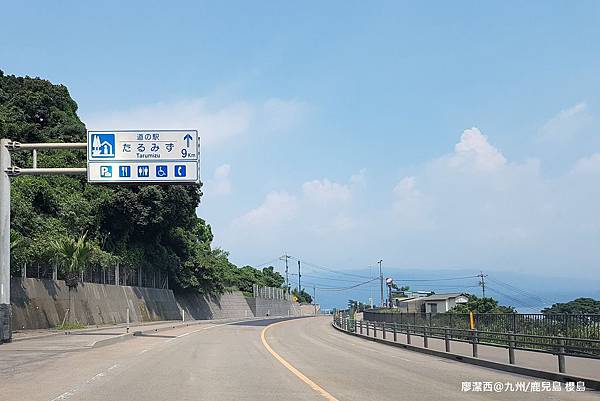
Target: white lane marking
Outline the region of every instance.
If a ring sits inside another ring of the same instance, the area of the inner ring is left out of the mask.
[[[140,355],[141,355],[148,351],[148,349],[146,349],[142,350],[142,351],[137,354]]]
[[[68,391],[51,400],[51,401],[55,401],[66,400],[73,396],[76,392],[80,390],[83,385],[92,383],[94,381],[102,377],[106,376],[108,372],[118,367],[120,365],[116,364],[103,371],[98,373],[84,383],[75,387]]]

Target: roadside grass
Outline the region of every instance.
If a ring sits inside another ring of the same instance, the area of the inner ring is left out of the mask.
[[[82,329],[86,327],[86,326],[81,323],[77,322],[66,322],[63,324],[59,325],[55,327],[55,329],[60,331],[65,330],[69,330]]]

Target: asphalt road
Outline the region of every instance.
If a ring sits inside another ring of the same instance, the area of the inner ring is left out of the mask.
[[[514,400],[544,399],[565,400],[600,400],[597,392],[552,392],[535,393],[527,392],[461,392],[461,382],[530,382],[536,379],[509,374],[374,343],[340,333],[331,328],[329,317],[288,320],[273,324],[274,320],[241,322],[217,325],[209,324],[169,330],[96,349],[31,354],[28,350],[28,364],[11,363],[11,368],[0,369],[0,400],[100,400],[104,401],[169,400],[236,400],[331,400]],[[18,349],[4,350],[0,346],[0,367],[5,362],[18,360]]]

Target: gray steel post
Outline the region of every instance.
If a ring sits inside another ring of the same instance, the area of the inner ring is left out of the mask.
[[[424,348],[428,348],[428,338],[427,327],[424,327],[423,330],[423,344]]]
[[[445,327],[444,332],[445,346],[445,350],[446,352],[450,352],[450,344],[449,333],[449,329]]]
[[[515,364],[515,356],[514,352],[515,342],[515,338],[513,334],[511,333],[508,334],[509,352],[509,364]]]
[[[407,344],[411,344],[411,342],[410,327],[407,323],[406,328]]]
[[[384,322],[383,321],[382,326],[383,339],[386,339],[386,323]]]
[[[368,320],[366,323],[366,335],[369,336],[370,328],[370,323]]]
[[[560,373],[564,373],[566,372],[565,365],[565,342],[564,338],[560,337],[559,340],[558,361],[558,368]]]
[[[0,139],[0,342],[4,341],[9,342],[12,338],[10,295],[10,178],[6,172],[11,166],[11,162],[10,153],[7,146],[11,140],[5,139]]]
[[[375,321],[373,324],[373,334],[374,338],[377,338],[377,324]]]
[[[477,332],[476,330],[472,330],[472,356],[476,358],[478,357],[478,352],[477,343],[478,341],[477,336]]]
[[[363,334],[363,321],[360,321],[359,326],[360,334]]]
[[[397,330],[396,323],[393,323],[393,341],[396,342],[397,342]]]

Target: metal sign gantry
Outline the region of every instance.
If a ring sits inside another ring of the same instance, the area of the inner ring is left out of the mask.
[[[10,342],[12,338],[10,292],[10,177],[22,175],[87,175],[89,183],[150,183],[154,184],[183,183],[199,183],[199,138],[196,130],[183,130],[171,131],[152,130],[150,131],[88,131],[88,143],[43,143],[25,144],[6,139],[0,139],[0,342]],[[62,150],[60,149],[87,150],[87,168],[39,168],[37,164],[37,151],[42,150]],[[32,151],[33,161],[31,169],[11,165],[11,151]]]

